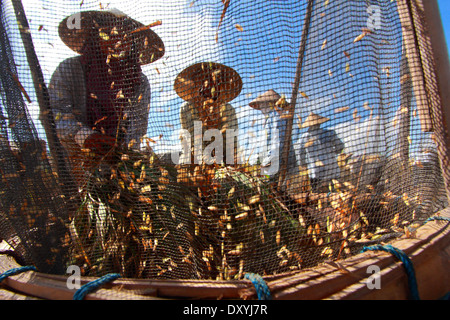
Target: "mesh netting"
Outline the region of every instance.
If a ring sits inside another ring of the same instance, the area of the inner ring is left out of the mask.
[[[394,239],[448,204],[433,129],[440,121],[431,117],[426,84],[419,82],[424,72],[407,39],[411,15],[405,1],[259,1],[177,0],[153,1],[45,1],[2,1],[1,6],[0,44],[1,48],[0,236],[26,261],[46,273],[64,273],[69,264],[80,266],[84,275],[98,276],[113,272],[132,278],[213,279],[242,279],[247,272],[269,275],[312,267],[325,260],[345,258],[360,251],[363,245]]]

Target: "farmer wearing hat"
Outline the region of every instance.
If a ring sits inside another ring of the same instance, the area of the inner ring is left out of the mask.
[[[231,139],[227,139],[227,130],[238,130],[238,123],[235,110],[229,102],[238,96],[242,88],[242,80],[238,73],[233,69],[223,64],[211,62],[202,62],[190,66],[183,70],[175,79],[174,88],[177,94],[185,101],[180,108],[180,117],[181,127],[189,132],[193,142],[195,139],[194,134],[195,124],[201,124],[202,131],[202,135],[209,129],[218,129],[223,139],[222,159],[225,164],[234,164],[238,163],[238,158],[237,151],[238,147],[236,139],[230,135]],[[232,155],[227,155],[227,150],[233,153]]]
[[[337,160],[337,156],[344,150],[344,144],[337,135],[334,130],[320,129],[320,125],[328,121],[330,119],[311,112],[301,127],[309,129],[301,136],[299,148],[300,152],[300,161],[303,166],[307,167],[311,184],[311,187],[314,192],[326,192],[332,179],[339,179],[340,175],[340,171]]]
[[[286,113],[286,101],[276,92],[272,88],[259,96],[248,104],[249,106],[262,112],[265,118],[263,126],[265,130],[265,135],[262,147],[263,158],[261,162],[261,174],[272,176],[276,175],[279,171],[280,158],[282,153],[286,128],[287,126],[287,118],[282,115]],[[288,160],[288,169],[291,172],[297,168],[295,152],[292,143],[291,144]]]
[[[156,61],[164,55],[164,45],[159,36],[147,27],[117,10],[87,11],[77,14],[79,19],[78,27],[71,24],[70,19],[74,16],[66,17],[59,25],[59,36],[65,44],[79,55],[65,60],[56,68],[49,85],[50,103],[55,119],[58,136],[68,152],[72,161],[83,159],[80,155],[82,150],[88,150],[96,163],[107,156],[114,147],[124,143],[139,146],[141,137],[146,133],[150,100],[150,84],[141,70],[141,66]]]
[[[180,120],[182,129],[189,133],[191,145],[183,135],[182,139],[183,149],[187,147],[188,151],[184,155],[186,161],[178,170],[178,181],[192,183],[198,192],[199,197],[208,200],[214,193],[212,186],[217,166],[224,164],[231,166],[239,163],[237,139],[233,135],[227,136],[231,133],[237,134],[238,124],[235,110],[229,102],[238,96],[242,88],[242,80],[238,73],[231,68],[222,64],[211,62],[201,62],[190,66],[183,70],[175,79],[174,88],[177,94],[185,101],[180,107]],[[209,140],[204,135],[208,132],[215,132],[214,139],[210,144],[214,146],[213,150],[205,148],[204,140]],[[218,157],[221,150],[222,158]],[[201,154],[196,153],[200,148]]]

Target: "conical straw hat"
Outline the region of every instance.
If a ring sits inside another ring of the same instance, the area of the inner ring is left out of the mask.
[[[269,90],[259,96],[255,99],[249,103],[249,106],[257,110],[261,110],[261,104],[265,102],[267,102],[273,105],[282,97],[276,92],[272,89],[269,89]]]
[[[308,116],[304,123],[302,124],[302,128],[309,127],[315,125],[321,124],[330,120],[329,118],[323,117],[312,112],[308,115]]]
[[[195,98],[200,96],[199,92],[205,80],[207,80],[209,76],[214,76],[216,81],[216,86],[215,90],[219,91],[218,101],[222,103],[230,102],[240,94],[243,85],[240,75],[232,68],[219,63],[209,62],[201,62],[190,66],[183,70],[176,78],[174,84],[174,88],[176,92],[183,100],[190,101]]]
[[[116,26],[120,26],[128,32],[134,31],[139,28],[145,27],[145,25],[131,18],[117,9],[112,9],[101,11],[83,11],[67,17],[60,22],[58,30],[60,38],[69,48],[78,53],[81,53],[84,44],[93,30],[105,29],[106,36]],[[150,28],[146,29],[133,34],[134,43],[136,44],[139,55],[141,65],[149,64],[161,58],[165,52],[164,44],[160,37],[153,31]],[[75,19],[79,19],[77,24]]]

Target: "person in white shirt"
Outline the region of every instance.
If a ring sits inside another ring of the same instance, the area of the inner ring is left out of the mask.
[[[196,121],[198,126],[201,125],[201,130],[202,138],[206,131],[212,129],[218,129],[222,138],[222,159],[216,159],[218,164],[221,162],[228,165],[233,165],[239,163],[237,137],[227,138],[227,130],[234,130],[237,135],[238,123],[234,107],[229,102],[238,96],[242,88],[242,80],[238,73],[232,68],[222,64],[213,62],[201,62],[190,66],[185,69],[179,74],[175,80],[174,88],[177,94],[185,101],[180,108],[180,120],[182,129],[187,130],[191,138],[192,154],[194,156],[195,141],[194,132]],[[192,158],[190,163],[204,163],[212,159],[198,159],[196,160]],[[203,152],[206,146],[204,139],[202,139],[201,151]],[[209,154],[201,154],[209,158]]]
[[[311,112],[303,124],[301,128],[308,128],[307,132],[303,133],[298,143],[299,159],[302,166],[307,167],[313,193],[314,192],[327,192],[332,179],[340,179],[340,169],[337,161],[337,157],[343,150],[345,146],[334,130],[321,129],[320,125],[328,121],[330,119]]]
[[[287,117],[282,117],[286,112],[286,103],[278,93],[272,89],[268,90],[249,103],[249,106],[257,110],[261,111],[264,116],[264,121],[263,125],[264,131],[264,135],[257,135],[261,139],[259,144],[260,150],[261,170],[261,174],[271,176],[273,180],[279,172],[287,124]],[[294,147],[291,139],[291,145],[288,158],[288,171],[291,173],[298,169]]]

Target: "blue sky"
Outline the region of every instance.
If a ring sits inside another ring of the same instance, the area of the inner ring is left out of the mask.
[[[80,3],[84,3],[83,9],[98,9],[101,3],[108,3],[145,24],[159,20],[163,20],[163,25],[154,29],[166,43],[166,55],[154,64],[144,66],[143,70],[152,85],[151,121],[149,125],[149,136],[156,137],[163,135],[165,140],[179,127],[178,114],[182,100],[174,94],[173,85],[174,78],[184,68],[193,63],[203,61],[215,61],[227,64],[239,72],[244,83],[243,91],[232,103],[238,114],[241,127],[259,129],[263,121],[263,114],[250,108],[247,104],[270,87],[290,99],[294,79],[299,40],[306,1],[290,0],[246,0],[232,1],[220,27],[219,42],[215,41],[218,22],[223,8],[222,1],[216,0],[134,0],[131,7],[128,1],[67,0],[63,2],[57,1],[22,0],[28,17],[35,47],[47,82],[59,62],[75,54],[58,39],[57,24],[65,17],[80,10]],[[381,38],[399,44],[398,25],[383,29],[380,35],[370,35],[358,42],[353,41],[361,32],[361,27],[366,26],[367,17],[366,8],[358,5],[358,1],[342,1],[341,5],[346,6],[349,19],[341,19],[333,1],[318,0],[312,33],[315,37],[310,51],[306,53],[302,85],[299,90],[306,93],[310,98],[298,97],[298,115],[304,120],[310,111],[319,112],[333,119],[327,125],[332,126],[348,121],[352,122],[356,108],[362,122],[370,119],[370,110],[364,107],[366,102],[376,111],[381,103],[388,105],[398,105],[398,97],[388,91],[379,92],[381,86],[395,92],[399,74],[399,47],[384,47]],[[25,79],[29,74],[21,46],[14,48],[18,59],[20,80],[35,101],[31,79]],[[447,40],[450,44],[450,0],[438,0]],[[386,14],[394,17],[395,4],[388,0],[380,0],[388,8]],[[38,126],[36,104],[29,109]],[[335,110],[349,106],[349,111],[337,113]],[[380,70],[389,66],[390,77]],[[342,54],[344,50],[352,55],[350,60]],[[19,40],[19,34],[11,31],[15,38]],[[393,114],[389,108],[385,115]],[[385,96],[383,102],[379,95]],[[372,80],[381,74],[381,78]],[[243,9],[251,7],[251,11]]]
[[[450,46],[450,0],[438,0],[438,3],[441,15],[441,18],[444,30],[445,36],[446,36],[447,48]]]

